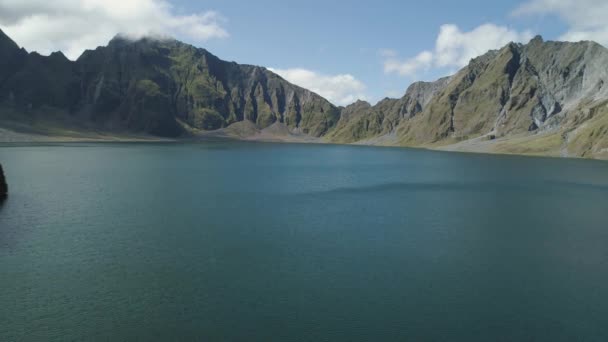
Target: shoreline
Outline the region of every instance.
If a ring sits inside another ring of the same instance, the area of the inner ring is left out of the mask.
[[[584,157],[571,155],[565,156],[552,153],[517,153],[501,151],[492,151],[487,146],[473,145],[460,149],[457,144],[434,147],[422,146],[405,146],[355,142],[356,143],[342,143],[327,141],[322,138],[318,138],[281,132],[283,134],[275,134],[269,133],[264,130],[257,130],[254,134],[246,135],[241,135],[225,128],[216,131],[198,132],[190,136],[175,138],[165,138],[146,135],[114,134],[99,132],[74,132],[76,135],[50,135],[20,132],[0,127],[0,147],[11,147],[36,144],[60,144],[83,143],[196,143],[225,142],[229,141],[238,142],[294,144],[314,144],[347,146],[409,149],[451,153],[462,153],[480,155],[490,155],[529,157],[537,158],[576,159],[608,161],[608,154],[604,157]]]

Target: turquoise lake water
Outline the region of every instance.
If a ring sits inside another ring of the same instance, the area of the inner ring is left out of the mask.
[[[0,158],[8,179],[10,195],[0,210],[0,341],[572,341],[608,341],[608,162],[596,161],[446,153],[404,149],[322,145],[291,145],[250,143],[165,144],[104,144],[1,145]]]

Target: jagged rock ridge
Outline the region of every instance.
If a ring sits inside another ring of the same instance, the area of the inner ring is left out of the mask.
[[[122,129],[162,136],[179,136],[190,130],[212,130],[225,127],[237,121],[250,120],[263,129],[278,121],[293,130],[314,136],[324,135],[339,120],[339,109],[318,95],[290,83],[265,68],[226,62],[206,51],[174,40],[142,39],[135,41],[116,36],[107,46],[87,51],[74,63],[58,52],[46,57],[20,49],[4,35],[0,39],[0,55],[15,63],[0,71],[0,104],[19,113],[61,112],[76,120],[112,129]]]
[[[222,61],[207,51],[174,40],[142,39],[135,41],[117,37],[106,46],[85,52],[77,61],[71,61],[59,52],[47,57],[24,51],[0,30],[0,122],[23,121],[30,125],[49,121],[79,127],[93,127],[113,131],[139,132],[168,137],[189,136],[229,126],[252,132],[287,132],[297,137],[309,136],[330,142],[412,146],[472,151],[559,155],[608,158],[608,89],[605,85],[608,75],[608,49],[593,42],[546,42],[538,36],[527,44],[511,44],[476,58],[454,75],[432,82],[418,82],[411,85],[401,99],[385,99],[374,105],[360,101],[344,108],[336,107],[318,95],[290,83],[265,68]]]
[[[608,151],[608,88],[604,85],[608,77],[608,50],[595,42],[566,43],[562,42],[544,42],[541,37],[537,37],[527,44],[509,44],[500,50],[492,51],[472,60],[467,66],[451,77],[430,83],[415,83],[400,100],[386,99],[374,106],[357,104],[347,107],[333,135],[341,142],[353,142],[392,133],[391,145],[438,147],[457,144],[466,150],[474,146],[462,142],[482,142],[482,136],[497,142],[485,143],[488,152],[501,152],[555,154],[578,156],[605,156]]]

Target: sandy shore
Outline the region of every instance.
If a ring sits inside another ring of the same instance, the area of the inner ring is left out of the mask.
[[[214,131],[193,131],[187,136],[174,139],[163,138],[147,135],[123,134],[87,131],[73,131],[63,130],[61,134],[43,134],[35,132],[26,132],[14,130],[7,128],[0,128],[0,143],[52,143],[75,142],[185,142],[190,141],[197,142],[227,140],[292,143],[333,143],[322,138],[317,138],[298,132],[293,131],[283,124],[276,123],[264,129],[259,129],[251,122],[245,121],[236,123],[228,127]],[[519,136],[506,139],[490,139],[486,136],[479,137],[448,145],[411,147],[452,152],[519,155],[578,158],[574,155],[564,154],[564,150],[557,143],[550,133],[545,139],[528,135]],[[397,147],[395,135],[386,135],[363,141],[357,142],[351,145],[380,146],[386,146]],[[608,160],[608,150],[598,154],[593,158]],[[540,145],[538,141],[547,141]]]
[[[73,132],[74,134],[51,135],[34,133],[19,132],[4,128],[0,128],[0,143],[10,143],[63,142],[162,142],[175,141],[175,139],[168,139],[150,136],[136,135],[129,135],[111,134],[92,132]]]

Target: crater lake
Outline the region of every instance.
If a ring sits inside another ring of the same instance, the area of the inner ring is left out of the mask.
[[[0,158],[9,186],[9,196],[0,209],[0,340],[5,341],[171,341],[175,340],[234,341],[608,341],[608,163],[600,161],[449,153],[399,148],[230,142],[202,143],[118,143],[6,144],[0,146]]]

